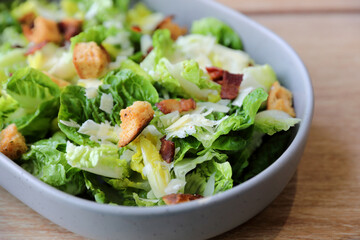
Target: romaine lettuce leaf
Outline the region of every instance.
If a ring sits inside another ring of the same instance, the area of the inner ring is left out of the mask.
[[[66,145],[66,136],[60,132],[56,132],[51,138],[39,141],[31,145],[30,151],[23,155],[21,161],[23,162],[22,167],[35,176],[46,183],[70,194],[76,195],[85,191],[85,185],[83,175],[80,169],[72,167],[67,163],[64,152],[62,151]]]
[[[18,105],[17,109],[6,114],[1,110],[3,116],[6,115],[4,120],[6,124],[15,123],[18,129],[26,138],[30,142],[44,137],[48,132],[50,130],[52,121],[57,115],[59,107],[59,101],[60,89],[48,76],[32,68],[25,68],[19,70],[13,74],[6,84],[6,92]]]
[[[115,189],[114,187],[107,183],[108,178],[87,172],[84,173],[86,187],[89,193],[93,196],[95,201],[99,203],[117,204],[119,205],[136,206],[135,199],[134,201],[133,194],[134,190],[130,188],[123,189],[119,190]]]

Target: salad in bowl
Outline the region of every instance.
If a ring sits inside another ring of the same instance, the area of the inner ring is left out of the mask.
[[[211,196],[227,190],[252,178],[273,163],[289,145],[292,137],[291,128],[301,121],[296,116],[292,101],[292,93],[281,84],[271,66],[257,64],[245,50],[240,36],[225,22],[209,17],[195,20],[189,29],[176,23],[176,16],[167,16],[159,12],[154,12],[141,2],[130,7],[128,0],[85,1],[73,0],[63,0],[58,3],[47,3],[32,0],[11,6],[1,5],[0,70],[1,93],[0,98],[0,152],[42,181],[69,194],[101,203],[144,207],[177,204]]]

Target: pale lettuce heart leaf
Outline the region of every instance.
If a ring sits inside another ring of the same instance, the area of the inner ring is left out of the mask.
[[[255,118],[255,127],[256,129],[269,135],[272,135],[280,131],[285,131],[289,130],[290,127],[292,127],[301,121],[299,118],[294,118],[290,116],[290,115],[283,111],[277,110],[266,110],[258,113],[257,114]]]
[[[154,193],[155,197],[159,198],[167,194],[165,190],[170,182],[171,178],[170,171],[170,166],[164,161],[159,153],[158,149],[156,147],[151,141],[144,137],[140,135],[140,146],[144,165],[143,172],[147,178],[151,187],[152,192]]]
[[[103,144],[98,147],[93,147],[81,145],[77,146],[68,141],[66,147],[66,159],[69,164],[74,167],[90,172],[103,176],[107,177],[120,179],[129,177],[129,167],[128,162],[124,159],[120,159],[118,148],[117,146]]]

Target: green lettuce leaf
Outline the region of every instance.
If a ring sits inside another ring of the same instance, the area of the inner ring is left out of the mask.
[[[184,192],[191,194],[199,194],[206,197],[219,193],[232,188],[233,186],[232,174],[232,170],[231,166],[229,162],[219,163],[212,160],[203,163],[197,166],[195,170],[186,176],[186,183]]]
[[[210,35],[216,38],[217,43],[219,43],[225,46],[230,48],[242,50],[243,46],[242,42],[240,38],[235,32],[232,28],[223,22],[215,18],[209,17],[207,17],[193,22],[191,29],[191,33],[193,34]]]
[[[93,197],[96,202],[106,204],[104,203],[118,205],[135,206],[137,205],[133,197],[133,189],[126,189],[118,190],[113,187],[107,183],[108,178],[87,172],[84,173],[86,187],[89,193]]]
[[[226,161],[228,157],[226,154],[222,154],[211,149],[207,150],[199,153],[199,156],[192,158],[185,158],[176,162],[174,165],[174,169],[173,170],[176,177],[177,178],[181,180],[185,180],[186,174],[197,167],[197,165],[198,165],[207,161],[213,160],[217,162],[221,163]]]
[[[260,146],[251,156],[248,160],[249,163],[247,167],[246,167],[241,175],[238,175],[237,182],[243,182],[255,176],[271,165],[274,161],[278,159],[290,144],[293,133],[290,129],[289,131],[284,131],[277,133],[272,136],[265,136],[263,142]]]
[[[19,70],[13,74],[6,84],[6,93],[16,102],[18,107],[16,110],[12,109],[10,113],[5,113],[1,108],[0,112],[6,124],[15,123],[18,129],[26,138],[30,142],[43,138],[50,130],[52,121],[57,115],[59,107],[59,101],[60,89],[56,84],[52,82],[50,78],[44,74],[32,68],[25,68]]]
[[[66,162],[65,154],[62,150],[66,144],[66,136],[60,132],[56,132],[51,138],[39,141],[31,145],[31,150],[22,156],[22,167],[35,176],[46,183],[70,194],[77,195],[85,191],[85,185],[83,175],[80,169],[72,167]]]
[[[263,101],[267,100],[267,93],[263,89],[259,88],[250,93],[245,99],[242,108],[236,108],[236,111],[228,117],[221,121],[216,130],[214,134],[210,135],[208,132],[203,129],[197,129],[197,132],[192,135],[202,142],[202,143],[205,148],[209,148],[220,136],[229,134],[232,131],[239,131],[247,128],[253,125],[255,120],[255,117]]]
[[[66,125],[64,122],[74,121],[81,126],[86,120],[92,120],[96,123],[103,123],[108,122],[113,126],[121,124],[119,111],[131,105],[136,101],[147,101],[153,104],[159,101],[158,94],[156,90],[149,81],[127,69],[123,70],[113,71],[107,74],[103,80],[105,85],[99,87],[96,97],[90,99],[86,97],[86,89],[79,86],[68,86],[62,91],[60,99],[59,122],[60,129],[66,134],[68,138],[80,145],[97,146],[97,143],[89,139],[89,137],[78,132],[78,127]],[[104,94],[111,94],[113,101],[113,107],[111,113],[108,113],[100,109],[101,99]]]

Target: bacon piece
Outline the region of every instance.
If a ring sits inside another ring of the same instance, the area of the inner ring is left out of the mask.
[[[8,126],[0,132],[0,152],[7,156],[8,157],[13,160],[15,160],[21,157],[21,155],[25,153],[28,149],[24,137],[20,132],[19,133],[15,124],[11,124]]]
[[[174,160],[175,150],[175,146],[174,142],[170,141],[171,140],[166,140],[164,136],[163,138],[159,139],[161,140],[161,144],[160,153],[164,161],[168,162],[166,163],[170,163]]]
[[[192,99],[181,99],[180,102],[180,112],[188,111],[193,110],[196,108],[196,102]]]
[[[37,51],[42,49],[48,42],[46,41],[39,43],[32,46],[28,49],[24,55],[27,56],[33,54]]]
[[[223,78],[223,72],[225,72],[221,69],[216,67],[206,67],[206,69],[208,73],[209,74],[211,79],[216,82],[217,82]]]
[[[162,20],[158,25],[156,29],[167,29],[169,30],[171,34],[171,38],[174,40],[176,40],[179,36],[184,35],[186,34],[187,30],[185,27],[180,27],[179,25],[172,22],[174,16],[168,16]]]
[[[74,36],[78,35],[81,32],[82,28],[82,21],[77,19],[71,18],[66,18],[68,19],[64,19],[58,23],[58,27],[60,31],[64,36],[64,38],[66,41],[70,41],[70,39]]]
[[[229,72],[216,67],[206,67],[206,69],[211,79],[222,86],[221,89],[221,98],[224,99],[235,99],[238,95],[240,85],[243,79],[243,75],[241,74],[233,74]]]
[[[162,113],[167,114],[176,111],[182,112],[191,110],[196,108],[196,102],[192,99],[181,99],[180,101],[175,99],[165,99],[167,100],[163,100],[160,102],[155,104],[159,109]]]
[[[241,74],[233,74],[226,71],[224,71],[223,78],[219,84],[223,85],[222,86],[221,90],[221,94],[220,94],[222,99],[234,99],[238,96],[239,88],[243,78],[243,75]]]
[[[192,201],[198,199],[203,198],[203,196],[196,194],[171,194],[167,195],[162,197],[162,198],[164,202],[168,205],[172,205],[187,202]]]
[[[135,25],[136,26],[132,26],[131,29],[135,32],[139,32],[139,34],[142,30],[139,26]]]

